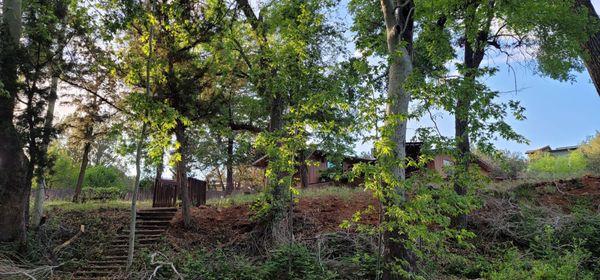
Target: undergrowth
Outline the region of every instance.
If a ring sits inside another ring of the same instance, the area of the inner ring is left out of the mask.
[[[329,186],[331,187],[299,189],[299,194],[295,197],[299,199],[306,198],[310,198],[334,196],[346,200],[351,199],[355,194],[364,192],[364,189],[360,188],[351,188],[340,186]],[[260,194],[238,194],[227,197],[209,199],[206,204],[209,205],[219,207],[230,207],[235,205],[250,204],[256,201],[260,198]]]
[[[52,200],[44,203],[44,210],[49,211],[59,209],[62,211],[68,211],[85,212],[98,210],[105,209],[131,209],[131,201],[127,200],[118,200],[96,201],[90,201],[82,203],[75,203],[70,201],[62,200]],[[152,201],[148,200],[143,201],[137,201],[137,208],[148,208],[152,206]]]

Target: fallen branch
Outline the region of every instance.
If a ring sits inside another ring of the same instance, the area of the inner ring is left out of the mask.
[[[154,278],[159,270],[164,266],[168,266],[169,267],[177,274],[178,278],[179,279],[184,280],[183,276],[179,273],[172,262],[159,261],[155,260],[156,256],[159,255],[165,258],[166,259],[167,257],[163,254],[159,252],[155,252],[151,254],[151,265],[157,265],[154,270],[152,274],[148,279],[149,280],[154,279]]]
[[[64,263],[54,266],[46,266],[34,267],[31,265],[18,265],[13,262],[6,257],[0,255],[0,279],[4,279],[6,278],[11,279],[11,277],[20,277],[17,279],[30,279],[34,280],[41,279],[46,279],[51,278],[54,274],[54,270],[60,266],[64,265]]]
[[[84,233],[85,233],[85,227],[84,225],[80,225],[80,231],[71,238],[60,245],[54,248],[53,251],[55,254],[69,245],[76,240]]]

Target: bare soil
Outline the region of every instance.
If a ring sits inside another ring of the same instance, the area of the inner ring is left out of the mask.
[[[600,177],[588,176],[583,176],[585,177],[563,180],[559,180],[520,185],[516,190],[526,191],[529,190],[533,191],[534,196],[533,198],[538,204],[548,206],[555,206],[559,207],[564,211],[569,212],[573,206],[582,202],[589,203],[589,206],[599,210],[600,206]]]
[[[203,206],[191,209],[192,222],[191,228],[187,230],[183,227],[182,214],[180,210],[171,222],[171,228],[168,233],[172,246],[176,247],[202,246],[206,248],[238,247],[250,246],[256,243],[264,229],[263,225],[253,219],[253,214],[248,204],[227,207]],[[343,231],[340,226],[344,220],[350,220],[356,212],[364,210],[371,206],[378,210],[377,202],[369,192],[355,194],[346,199],[334,196],[302,198],[294,205],[294,233],[296,240],[309,239],[323,233]],[[378,223],[378,215],[375,210],[363,215],[361,223],[374,224]]]

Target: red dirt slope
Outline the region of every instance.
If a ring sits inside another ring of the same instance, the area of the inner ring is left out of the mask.
[[[239,246],[253,242],[260,226],[257,222],[252,220],[249,205],[238,205],[229,207],[219,208],[215,206],[203,206],[191,209],[192,225],[191,230],[184,230],[181,211],[178,212],[172,222],[169,236],[172,245],[177,247],[181,246],[185,247],[201,245],[205,247],[220,247]],[[294,219],[295,239],[311,238],[321,233],[340,231],[339,225],[345,220],[350,220],[356,211],[364,210],[370,205],[378,205],[371,193],[356,193],[347,199],[331,196],[303,198],[294,206]],[[378,219],[377,213],[369,213],[363,217],[363,222],[371,224],[377,223]]]
[[[559,180],[547,182],[542,182],[531,184],[526,184],[519,187],[520,188],[530,188],[535,191],[536,198],[540,204],[550,206],[557,206],[566,211],[568,211],[576,202],[576,200],[584,199],[589,201],[592,207],[596,208],[600,207],[600,177],[588,176],[583,176],[585,177],[565,180]]]

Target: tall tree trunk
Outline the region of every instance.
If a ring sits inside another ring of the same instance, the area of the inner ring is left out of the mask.
[[[73,198],[73,202],[80,202],[80,197],[87,167],[89,160],[89,154],[91,147],[91,142],[88,137],[84,146],[82,157],[82,161],[81,163],[77,181],[75,191]],[[91,130],[89,127],[87,131]]]
[[[264,56],[268,41],[265,33],[266,29],[263,26],[262,18],[257,16],[254,12],[248,0],[236,0],[236,2],[244,13],[247,21],[258,38],[259,55],[261,56],[258,67],[262,69],[272,69],[270,74],[264,74],[257,78],[257,92],[262,96],[270,96],[270,114],[269,133],[281,132],[283,125],[283,113],[286,106],[284,98],[280,92],[271,92],[266,85],[271,76],[276,75],[274,67],[270,67],[268,58]],[[293,204],[285,202],[290,198],[287,193],[286,187],[279,184],[279,179],[283,178],[285,174],[276,174],[275,182],[266,183],[272,185],[271,194],[273,198],[272,205],[271,236],[273,241],[277,244],[288,244],[292,242],[291,216],[289,216],[292,212],[287,210]]]
[[[130,215],[131,215],[129,231],[128,252],[127,266],[126,268],[128,272],[130,270],[133,262],[134,252],[135,239],[137,208],[137,198],[140,184],[141,168],[142,149],[144,140],[146,136],[146,122],[142,126],[138,140],[136,150],[136,160],[135,158],[136,171],[135,180],[132,193],[132,199]]]
[[[48,98],[48,105],[45,118],[42,142],[40,146],[40,156],[42,157],[39,161],[36,173],[38,189],[35,199],[34,205],[35,213],[34,211],[33,225],[37,227],[39,224],[43,215],[43,207],[46,187],[45,176],[47,161],[47,152],[51,137],[53,126],[55,104],[57,100],[58,77],[58,73],[55,73],[52,78],[50,92]]]
[[[188,151],[188,143],[187,138],[185,134],[185,127],[183,123],[178,119],[176,129],[176,138],[179,144],[178,153],[180,154],[181,158],[176,165],[177,180],[180,192],[181,192],[182,206],[182,211],[184,219],[184,226],[189,227],[191,223],[190,212],[190,203],[188,185],[187,171]]]
[[[134,185],[133,187],[131,208],[130,215],[131,219],[130,222],[128,246],[128,254],[126,270],[130,271],[133,263],[135,244],[136,225],[137,213],[137,198],[140,186],[140,185],[142,150],[146,133],[147,126],[146,122],[143,122],[136,148],[136,159],[135,163],[136,167],[136,173]],[[150,36],[148,41],[149,53],[146,63],[146,94],[148,97],[152,97],[150,85],[150,71],[153,52],[152,44],[154,39],[154,30],[152,25],[149,29]],[[149,10],[153,13],[155,9],[153,0],[149,0]],[[162,153],[161,156],[161,161],[160,165],[162,165]],[[147,111],[144,111],[144,115],[147,115]],[[160,171],[162,174],[162,167]],[[154,182],[158,184],[158,181]]]
[[[590,36],[587,42],[583,44],[583,48],[586,52],[583,58],[587,69],[598,93],[600,96],[600,31],[599,31]],[[577,0],[577,5],[586,8],[590,17],[600,22],[600,18],[590,0]]]
[[[220,168],[220,166],[217,166],[215,169],[215,170],[217,173],[217,174],[219,181],[220,186],[222,191],[224,191],[224,189],[225,183],[224,183],[222,174]],[[215,189],[217,189],[216,187]]]
[[[21,5],[21,0],[4,0],[3,4],[2,23],[4,27],[0,32],[0,38],[3,42],[3,47],[0,51],[0,88],[3,93],[0,96],[0,241],[17,241],[25,245],[26,237],[26,219],[25,214],[29,199],[28,184],[26,180],[28,162],[23,150],[16,130],[13,123],[15,100],[18,91],[17,80],[18,49],[21,36]]]
[[[478,34],[473,42],[465,39],[464,54],[463,87],[463,91],[458,93],[454,115],[455,115],[456,169],[454,173],[454,188],[457,194],[462,195],[467,195],[467,187],[464,183],[464,174],[468,174],[472,158],[470,146],[469,126],[470,122],[470,109],[472,101],[476,94],[476,77],[485,54],[485,49],[487,42],[491,17],[488,20],[487,29],[479,30],[473,30],[473,26],[478,26],[474,23],[476,20],[477,2],[469,2],[467,9],[465,20],[465,34]],[[451,220],[454,227],[461,228],[466,227],[467,221],[467,214],[461,214]],[[494,1],[490,1],[489,4],[493,10]]]
[[[413,30],[413,23],[414,5],[412,0],[396,0],[396,4],[391,0],[381,0],[381,5],[386,27],[389,60],[388,101],[386,111],[388,118],[386,126],[390,127],[394,133],[385,135],[394,143],[394,151],[395,161],[404,162],[406,155],[405,147],[408,110],[410,99],[410,93],[404,89],[405,83],[413,69],[412,60]],[[403,269],[408,272],[413,272],[416,265],[416,260],[414,255],[403,242],[407,238],[398,233],[399,228],[384,232],[384,260],[386,264],[383,273],[383,279],[400,279],[400,275],[395,273],[393,264],[398,260],[404,260]],[[400,200],[388,199],[383,202],[384,208],[403,203],[408,199],[405,192],[398,187],[395,191]],[[391,171],[398,181],[405,180],[405,166],[395,164]],[[390,219],[386,214],[383,219]]]
[[[308,188],[309,184],[308,167],[308,166],[305,160],[300,162],[299,170],[299,174],[300,178],[301,188],[305,189]]]
[[[161,154],[160,159],[156,166],[155,179],[155,181],[158,181],[163,178],[162,177],[163,172],[164,168],[164,150]]]
[[[229,136],[228,138],[227,147],[227,155],[226,166],[227,172],[225,193],[226,195],[230,195],[233,193],[234,189],[233,167],[233,149],[234,141],[233,136]]]
[[[290,244],[292,241],[292,228],[290,223],[292,218],[291,216],[292,212],[290,211],[291,203],[287,203],[290,198],[288,195],[289,190],[278,182],[286,175],[278,172],[274,181],[268,183],[272,185],[271,193],[273,198],[272,205],[273,217],[271,221],[271,232],[273,241],[277,244]],[[283,97],[278,92],[271,101],[269,131],[272,133],[281,133],[283,126],[283,111],[285,106]]]
[[[310,181],[309,183],[308,165],[306,161],[307,161],[311,154],[307,155],[306,156],[307,151],[303,150],[298,152],[298,160],[299,164],[298,169],[298,175],[300,178],[300,184],[302,189],[308,188]]]

